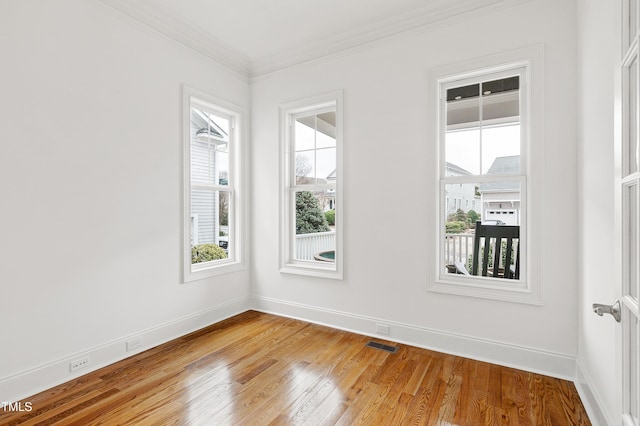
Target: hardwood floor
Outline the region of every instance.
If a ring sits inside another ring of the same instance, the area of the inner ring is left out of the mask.
[[[371,338],[296,320],[250,311],[157,347],[24,400],[32,404],[32,411],[17,413],[0,412],[0,425],[46,425],[50,424],[79,425],[220,425],[229,424],[286,425],[309,424],[340,425],[362,424],[367,425],[586,425],[590,424],[573,384],[567,381],[376,339],[380,342],[399,347],[395,354],[364,346]]]

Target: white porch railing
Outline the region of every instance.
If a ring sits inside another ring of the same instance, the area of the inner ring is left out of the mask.
[[[336,246],[336,242],[335,231],[331,231],[325,232],[301,234],[296,235],[296,260],[314,260],[314,255],[322,251],[335,250]]]
[[[469,258],[473,253],[474,235],[470,234],[445,234],[444,257],[445,265],[453,265],[457,261],[461,261],[466,267]]]

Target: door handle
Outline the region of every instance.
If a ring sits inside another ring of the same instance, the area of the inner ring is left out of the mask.
[[[612,305],[607,305],[599,304],[595,303],[592,305],[594,313],[600,316],[603,316],[603,314],[608,314],[612,315],[617,322],[621,322],[621,308],[620,301],[616,300]]]

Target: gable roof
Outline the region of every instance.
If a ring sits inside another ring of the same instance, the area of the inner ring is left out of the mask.
[[[445,168],[450,171],[457,174],[462,175],[470,175],[472,174],[468,171],[455,164],[449,162],[445,162]]]
[[[497,157],[487,172],[488,175],[497,174],[517,174],[520,170],[520,155]],[[520,186],[519,182],[513,181],[507,181],[505,182],[483,183],[479,185],[479,192],[508,191],[520,191]]]

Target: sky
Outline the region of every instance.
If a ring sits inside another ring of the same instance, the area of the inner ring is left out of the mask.
[[[497,157],[520,155],[520,124],[508,124],[504,125],[479,128],[457,130],[447,132],[445,136],[445,148],[446,156],[445,161],[456,165],[474,174],[486,173]]]

